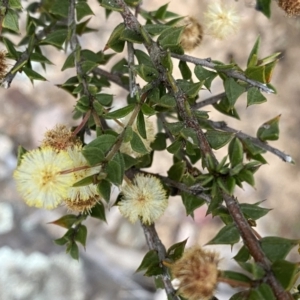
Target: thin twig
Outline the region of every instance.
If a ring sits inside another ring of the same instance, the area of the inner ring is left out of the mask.
[[[197,58],[187,55],[181,55],[173,53],[171,53],[172,58],[176,58],[186,62],[190,62],[195,64],[196,65],[200,65],[223,73],[230,77],[235,78],[248,83],[249,84],[254,87],[256,87],[263,91],[267,93],[274,93],[274,90],[273,90],[269,88],[264,84],[260,82],[247,78],[242,72],[235,70],[229,69],[231,70],[225,70],[217,69],[218,65],[212,62],[210,58],[206,59],[201,59]]]
[[[156,250],[158,254],[159,258],[161,262],[166,259],[166,250],[159,237],[156,231],[155,226],[154,224],[148,225],[146,225],[141,222],[141,225],[143,229],[147,244],[150,250]],[[163,275],[160,276],[164,285],[165,290],[168,296],[168,299],[176,300],[180,300],[179,296],[176,295],[176,292],[171,282],[170,276],[166,267],[162,264],[161,265],[161,266],[163,270]]]
[[[283,152],[258,139],[258,138],[253,137],[242,132],[227,126],[225,122],[216,122],[209,120],[208,122],[213,128],[218,129],[228,132],[233,133],[239,138],[242,140],[248,140],[252,142],[254,144],[262,149],[274,154],[280,158],[284,161],[289,163],[293,163],[294,162],[291,156],[286,154]]]
[[[107,71],[100,68],[96,68],[91,72],[94,74],[105,77],[106,78],[110,81],[118,85],[124,89],[128,91],[129,91],[129,86],[123,83],[121,77],[117,75],[111,73]]]
[[[226,97],[226,93],[224,92],[219,94],[218,94],[208,98],[202,101],[197,102],[197,103],[192,106],[191,105],[192,109],[198,109],[206,106],[215,104],[216,103],[223,98]]]
[[[204,162],[216,165],[218,163],[211,148],[190,107],[185,95],[180,89],[171,74],[163,67],[162,58],[166,55],[161,49],[151,38],[143,33],[146,40],[144,44],[148,51],[152,61],[159,73],[162,81],[164,82],[165,86],[176,99],[178,112],[187,127],[192,128],[196,133],[198,138],[200,150],[203,155],[202,159],[210,159]],[[282,300],[290,300],[289,293],[286,292],[276,278],[271,270],[271,265],[261,248],[260,245],[252,231],[250,226],[244,216],[239,205],[233,197],[223,192],[223,198],[230,214],[233,219],[235,224],[239,231],[244,243],[249,250],[255,261],[259,263],[266,272],[265,278],[277,299]],[[122,9],[121,14],[124,20],[125,26],[140,34],[140,25],[123,0],[116,0],[116,2]],[[234,71],[232,72],[226,71],[226,75],[243,80],[254,86],[258,87],[267,92],[274,92],[271,90],[261,83],[247,79],[244,75]],[[189,61],[200,64],[194,57],[192,60],[188,56],[176,55],[175,57],[187,61]],[[211,64],[208,60],[204,61],[206,67],[215,68],[215,64]]]

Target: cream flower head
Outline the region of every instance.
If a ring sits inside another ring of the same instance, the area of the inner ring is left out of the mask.
[[[24,154],[20,164],[15,171],[13,175],[16,181],[17,189],[24,200],[29,206],[42,207],[48,209],[53,209],[59,205],[67,195],[69,187],[74,183],[73,174],[61,174],[62,171],[72,168],[73,164],[67,152],[63,151],[58,152],[49,147],[44,147],[46,148],[35,149]]]
[[[145,139],[140,135],[138,130],[136,121],[133,123],[132,128],[133,131],[138,134],[142,141],[147,151],[150,152],[151,150],[150,144],[155,140],[155,135],[154,126],[152,122],[147,118],[145,118],[145,125],[146,129],[147,139]],[[138,157],[142,156],[142,154],[137,152],[132,149],[130,142],[126,142],[126,143],[123,142],[119,150],[123,153],[130,155],[134,157]],[[125,125],[123,126],[126,126],[132,114],[128,114],[123,120],[119,120]],[[121,133],[124,128],[118,125],[116,129],[117,133]]]
[[[157,220],[164,212],[168,205],[168,200],[164,189],[160,181],[156,177],[148,175],[139,174],[135,176],[132,184],[128,184],[121,188],[121,192],[123,193],[123,199],[118,203],[120,212],[124,217],[128,218],[130,222],[134,223],[140,218],[144,224],[151,224]]]
[[[183,253],[182,257],[173,264],[170,267],[173,277],[179,280],[179,286],[178,293],[187,299],[192,300],[196,300],[200,299],[204,300],[208,300],[212,297],[216,287],[219,274],[217,267],[219,262],[219,257],[218,253],[202,249],[200,246],[195,246],[188,249]]]
[[[100,196],[97,190],[97,186],[93,184],[83,186],[75,187],[70,186],[68,190],[67,196],[65,199],[66,204],[71,210],[79,212],[88,211],[97,203],[100,198]],[[73,182],[72,185],[77,182],[85,178],[95,174],[99,173],[101,166],[93,167],[89,167],[87,162],[81,151],[83,147],[76,146],[78,147],[69,148],[68,151],[69,156],[73,164],[72,168],[75,170],[83,167],[82,170],[75,171],[71,173]]]
[[[209,33],[214,37],[221,40],[236,32],[238,23],[240,19],[233,7],[226,6],[221,2],[216,0],[211,2],[208,6],[207,11],[204,15],[206,28]]]

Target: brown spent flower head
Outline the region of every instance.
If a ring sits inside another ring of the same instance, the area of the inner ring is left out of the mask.
[[[209,300],[213,295],[216,288],[219,272],[217,268],[219,260],[219,255],[215,252],[210,251],[202,249],[199,245],[188,249],[184,252],[182,257],[170,266],[173,277],[179,280],[179,286],[178,293],[185,298],[191,300]]]
[[[48,130],[45,134],[45,136],[43,140],[42,139],[41,147],[50,147],[58,151],[62,150],[66,150],[70,147],[74,147],[83,145],[79,138],[73,135],[70,129],[68,129],[65,125],[57,124],[54,129]]]
[[[7,68],[8,66],[7,67],[6,56],[6,52],[5,50],[1,50],[0,53],[0,81],[2,81],[7,72]]]
[[[286,12],[288,16],[299,16],[300,14],[300,0],[278,0],[278,4],[280,8],[281,8]]]
[[[70,199],[65,199],[64,202],[69,210],[70,210],[77,213],[90,213],[92,209],[100,200],[100,196],[94,196],[96,197],[91,197],[88,199],[84,200],[80,200],[80,199],[76,202]]]
[[[185,28],[182,34],[180,43],[184,50],[189,51],[193,50],[194,49],[198,46],[199,46],[202,41],[203,35],[203,30],[201,25],[195,18],[191,17],[186,17],[180,24],[181,26],[185,26]]]

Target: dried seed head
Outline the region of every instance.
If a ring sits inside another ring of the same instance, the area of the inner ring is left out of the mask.
[[[77,146],[81,146],[83,144],[82,143],[79,138],[75,137],[72,133],[70,129],[69,129],[64,125],[59,124],[54,127],[56,128],[47,131],[43,140],[42,139],[41,147],[50,147],[58,151],[62,150],[66,150],[70,147],[72,148]]]
[[[187,17],[182,21],[180,25],[185,27],[185,28],[181,37],[181,39],[180,43],[184,50],[189,51],[190,51],[196,48],[201,43],[203,36],[203,30],[201,25],[195,18],[191,17]]]
[[[69,199],[65,199],[64,201],[68,209],[74,212],[81,213],[90,213],[92,208],[100,201],[100,196],[95,195],[94,197],[91,197],[83,201],[84,200],[79,199],[78,201],[74,202],[73,200]]]
[[[182,257],[178,260],[170,267],[173,277],[179,280],[179,286],[178,293],[187,299],[192,300],[208,300],[212,297],[216,287],[219,272],[217,268],[219,260],[219,255],[215,252],[205,250],[198,246],[194,246],[194,247],[187,249],[184,253]]]
[[[286,12],[288,16],[299,16],[300,14],[300,0],[278,0],[278,4],[280,8],[281,8]]]
[[[2,50],[1,52],[0,50],[0,80],[1,82],[6,74],[7,70],[8,65],[7,67],[6,56],[6,51]]]

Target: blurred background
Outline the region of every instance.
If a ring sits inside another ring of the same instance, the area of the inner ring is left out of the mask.
[[[72,300],[141,299],[166,299],[164,291],[155,291],[152,280],[135,272],[147,250],[141,227],[137,224],[133,225],[123,218],[115,207],[107,208],[107,224],[91,218],[87,220],[88,234],[86,251],[81,247],[79,263],[64,253],[64,248],[54,244],[53,240],[62,236],[66,230],[48,223],[67,213],[64,207],[51,211],[27,207],[17,193],[12,176],[16,163],[16,155],[18,144],[30,150],[38,146],[46,130],[52,128],[57,124],[78,125],[78,121],[72,120],[72,113],[75,103],[74,98],[56,86],[74,74],[74,69],[60,71],[66,55],[47,45],[43,53],[55,64],[47,67],[46,82],[34,81],[34,87],[24,75],[18,74],[8,90],[2,88],[0,94],[0,256],[0,300],[27,300],[68,299]],[[299,239],[300,185],[299,149],[300,145],[299,125],[300,61],[300,21],[296,18],[288,18],[277,6],[276,1],[272,1],[272,17],[268,19],[254,9],[255,1],[238,0],[226,0],[222,1],[236,6],[241,18],[236,34],[223,41],[217,41],[206,34],[200,47],[187,54],[202,58],[210,58],[227,63],[233,58],[242,68],[246,67],[247,58],[257,36],[261,36],[260,58],[265,57],[275,52],[282,51],[282,56],[275,70],[272,83],[277,89],[277,95],[266,95],[268,102],[261,105],[246,108],[246,97],[241,97],[237,103],[237,109],[242,121],[224,117],[211,107],[205,107],[212,119],[218,121],[225,120],[229,126],[240,129],[249,134],[255,136],[257,128],[266,121],[280,114],[280,140],[269,144],[292,156],[297,165],[289,165],[270,153],[264,155],[269,164],[262,166],[256,176],[256,189],[244,184],[244,189],[236,192],[240,202],[253,203],[264,200],[264,207],[273,209],[267,216],[257,222],[257,231],[262,235],[278,235],[293,239]],[[173,197],[167,210],[156,226],[159,236],[166,247],[188,238],[188,245],[198,244],[203,245],[214,237],[223,224],[206,216],[206,206],[195,210],[195,221],[186,216],[180,197]],[[96,52],[104,48],[112,29],[122,21],[118,13],[112,13],[106,21],[104,11],[96,1],[89,1],[95,14],[89,25],[99,31],[84,36],[80,40],[82,46]],[[205,8],[210,1],[188,0],[184,1],[172,0],[169,5],[169,10],[202,21]],[[220,268],[235,267],[234,261],[230,260],[239,248],[240,244],[232,248],[228,246],[209,247],[221,252]],[[168,153],[160,153],[154,157],[153,171],[165,175],[171,161]],[[127,94],[115,84],[104,92],[114,94],[117,102],[124,103]],[[227,300],[234,291],[225,285],[219,285],[216,297]],[[166,3],[158,0],[144,1],[143,9],[154,10]],[[212,95],[223,91],[222,82],[217,80],[212,85]],[[124,52],[106,66],[106,71],[126,53]],[[299,256],[296,248],[289,258],[298,262]],[[20,30],[24,33],[25,15],[21,19]],[[210,96],[207,91],[200,94],[202,100]],[[112,199],[113,203],[118,192],[115,188]],[[22,1],[23,8],[32,1]],[[12,38],[17,43],[21,37]]]

